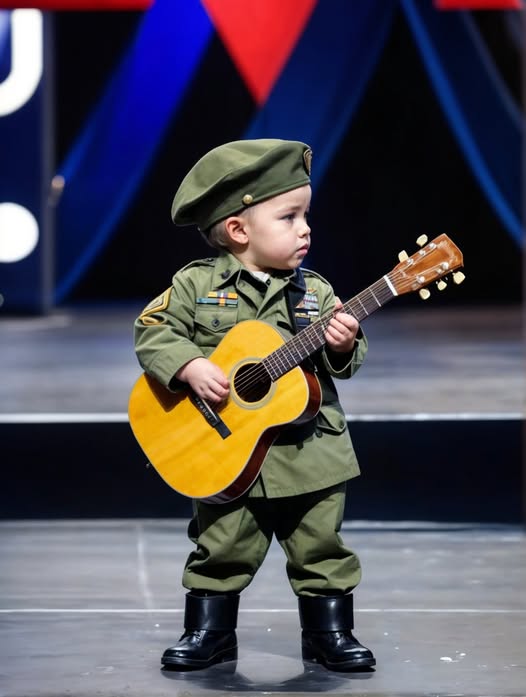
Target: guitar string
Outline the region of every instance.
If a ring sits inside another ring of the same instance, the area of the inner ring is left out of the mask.
[[[237,391],[248,398],[261,391],[261,387],[267,387],[269,382],[275,380],[296,366],[304,359],[325,343],[324,336],[328,324],[335,312],[330,312],[305,329],[260,361],[252,365],[234,384]],[[395,297],[383,276],[368,288],[346,302],[343,307],[349,309],[347,313],[356,317],[359,321]],[[304,356],[299,361],[293,356],[294,350]],[[313,348],[305,347],[304,339],[310,340]],[[391,274],[388,278],[396,280],[396,275],[405,275],[401,271],[400,274]],[[311,338],[312,333],[317,338],[316,344]],[[267,370],[266,363],[273,371]],[[368,304],[366,295],[370,295]],[[372,296],[374,302],[370,301]],[[359,306],[363,307],[361,312]],[[287,359],[286,351],[289,355]],[[359,298],[363,298],[364,302]]]
[[[305,329],[267,356],[251,366],[234,384],[237,392],[247,397],[253,396],[270,381],[274,381],[297,365],[325,343],[324,336],[327,326],[335,312],[330,312]],[[351,314],[360,321],[361,317],[366,317],[395,296],[383,277],[369,287],[343,304],[343,308],[349,308],[347,314]],[[360,300],[360,296],[364,296],[368,294],[374,298],[374,304],[369,297],[369,311],[367,311],[367,299],[363,297],[365,304]],[[298,361],[293,356],[295,351],[304,357]],[[310,341],[311,345],[310,349],[305,345],[304,340]],[[281,368],[276,370],[276,363],[281,363]],[[273,370],[274,374],[266,367],[265,363]],[[311,338],[314,333],[316,342]],[[359,306],[364,309],[359,313]]]
[[[240,379],[234,382],[236,390],[248,397],[261,390],[261,386],[265,387],[299,364],[303,358],[299,362],[294,357],[291,364],[290,360],[294,351],[304,353],[304,359],[325,343],[323,338],[328,324],[334,313],[333,311],[322,317],[267,356],[263,358],[245,371]],[[395,297],[384,276],[343,304],[343,308],[349,308],[347,314],[350,314],[360,321]],[[399,280],[408,274],[400,270],[386,274],[389,281],[395,284]],[[375,303],[367,306],[366,293],[374,298]],[[308,349],[303,342],[304,338],[312,343],[312,350]],[[276,370],[276,361],[281,361],[283,370]],[[274,376],[266,366],[265,363],[275,370]],[[311,338],[312,333],[317,338],[316,344]],[[285,351],[289,354],[287,361]]]

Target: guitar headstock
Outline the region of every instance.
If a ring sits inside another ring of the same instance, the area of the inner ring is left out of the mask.
[[[447,235],[441,234],[426,245],[427,239],[424,235],[418,239],[417,243],[423,245],[419,251],[409,257],[404,251],[399,254],[400,262],[388,275],[389,280],[398,295],[416,291],[420,291],[422,297],[426,299],[429,295],[429,291],[424,288],[434,281],[438,281],[438,289],[444,289],[445,283],[441,279],[449,274],[453,274],[453,281],[458,284],[464,280],[464,276],[461,272],[454,273],[457,269],[463,266],[463,254]]]

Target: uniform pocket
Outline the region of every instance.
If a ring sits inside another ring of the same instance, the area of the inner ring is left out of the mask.
[[[218,306],[206,306],[204,307],[197,307],[194,322],[195,327],[194,342],[201,347],[215,347],[226,333],[230,329],[237,323],[238,307]]]
[[[333,434],[341,434],[346,430],[347,425],[344,413],[339,408],[331,406],[323,406],[318,415],[316,428],[323,432]]]

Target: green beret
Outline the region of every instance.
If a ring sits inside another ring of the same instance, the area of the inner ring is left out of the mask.
[[[239,212],[250,205],[310,183],[310,168],[312,152],[308,145],[301,142],[275,139],[256,139],[230,142],[213,149],[201,158],[186,175],[174,197],[171,214],[173,222],[178,225],[196,225],[204,232],[217,222]]]

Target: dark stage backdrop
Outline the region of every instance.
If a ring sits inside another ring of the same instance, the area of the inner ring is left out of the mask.
[[[313,248],[306,264],[330,279],[341,298],[349,297],[392,268],[402,247],[412,254],[417,236],[448,233],[464,251],[467,281],[443,294],[434,293],[434,303],[515,303],[521,300],[521,249],[497,218],[466,163],[431,86],[403,13],[398,10],[377,64],[349,128],[314,197],[312,210]],[[212,146],[241,137],[258,109],[218,36],[213,37],[175,120],[171,124],[152,166],[113,235],[63,303],[100,300],[146,300],[167,288],[174,272],[191,259],[210,255],[210,251],[195,230],[175,228],[170,221],[170,205],[176,187],[190,166]],[[140,21],[141,13],[71,13],[55,14],[56,162],[63,161]],[[504,13],[472,13],[501,75],[514,97],[520,102],[520,56],[505,30]],[[417,297],[409,296],[398,301],[409,305],[421,302]]]

